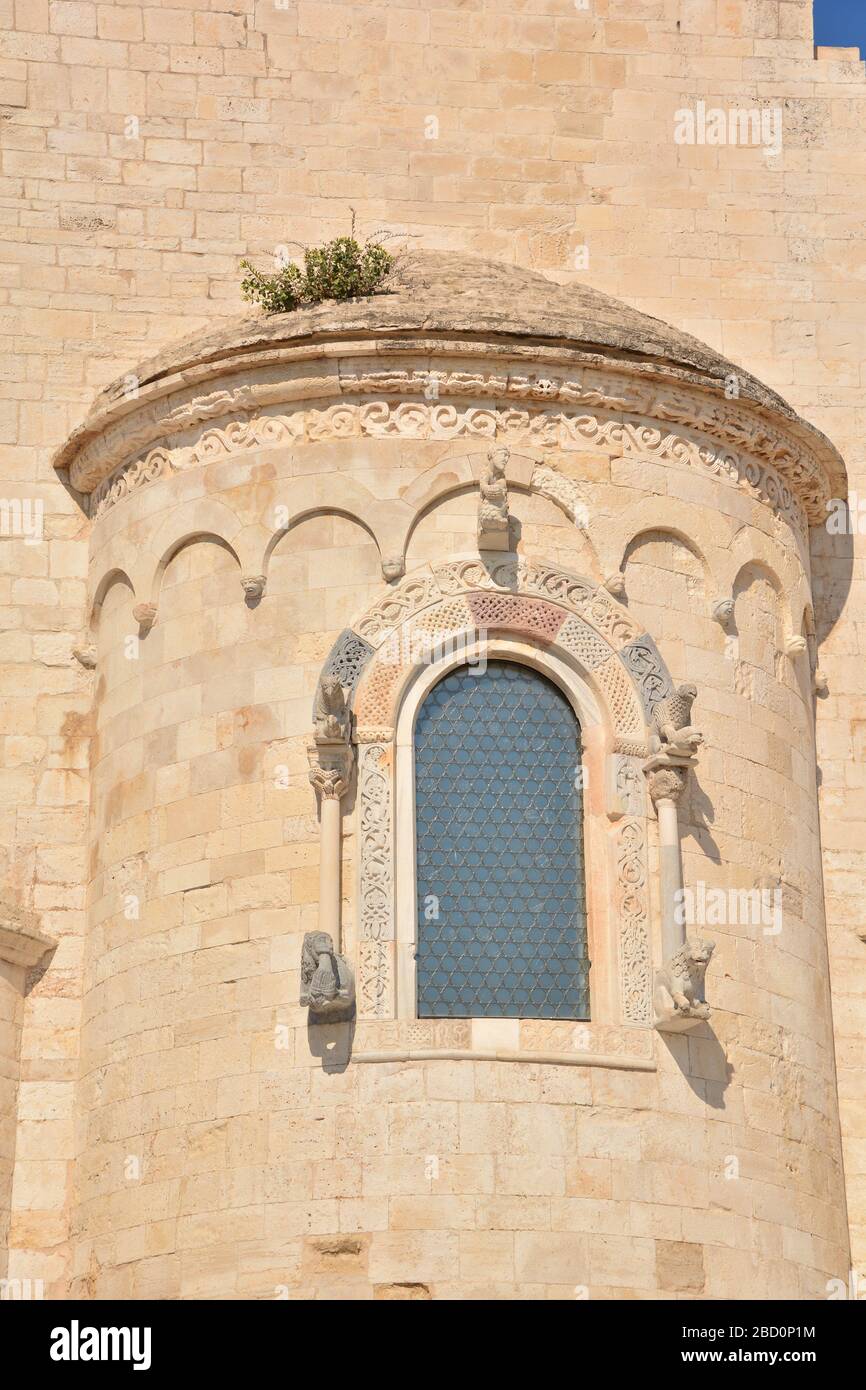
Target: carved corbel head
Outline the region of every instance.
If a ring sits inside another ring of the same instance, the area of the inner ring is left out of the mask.
[[[254,603],[261,599],[264,593],[266,585],[266,575],[256,575],[242,576],[241,581],[247,603]]]
[[[134,606],[132,612],[133,618],[139,625],[141,635],[146,636],[152,628],[156,620],[157,614],[157,608],[155,604],[151,603],[142,603]]]
[[[726,631],[730,629],[734,621],[735,605],[733,598],[720,598],[713,603],[711,611],[713,619]]]
[[[805,637],[798,635],[789,635],[785,641],[784,648],[785,654],[792,660],[801,655],[805,654],[809,648]]]
[[[829,683],[825,674],[820,669],[816,669],[813,678],[813,686],[814,692],[818,697],[823,698],[827,697],[829,693]]]
[[[72,655],[79,662],[81,666],[88,670],[95,669],[97,662],[97,650],[95,644],[83,644],[73,648]]]
[[[405,573],[405,564],[403,556],[383,558],[381,562],[382,574],[386,581],[390,582],[401,579]]]
[[[625,579],[622,573],[618,571],[606,578],[603,586],[617,601],[624,602],[626,598],[626,590]]]

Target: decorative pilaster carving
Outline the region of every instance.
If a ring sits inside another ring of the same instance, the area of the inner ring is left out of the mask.
[[[607,755],[607,814],[611,820],[617,820],[625,816],[644,816],[646,809],[646,791],[641,758],[617,752]]]
[[[478,509],[478,543],[481,550],[506,551],[510,549],[509,529],[508,498],[506,470],[510,455],[508,448],[495,448],[488,453],[486,466],[479,480],[480,494]]]
[[[616,873],[619,928],[619,967],[622,1019],[624,1023],[645,1024],[651,1020],[651,953],[647,896],[647,876],[646,845],[642,820],[629,817],[621,822],[616,848]]]
[[[681,912],[683,877],[678,818],[678,804],[703,736],[691,723],[691,709],[697,693],[695,685],[685,683],[656,704],[653,715],[652,754],[644,766],[650,796],[658,816],[660,883],[662,914],[662,968],[655,973],[653,992],[656,1028],[663,1031],[681,1031],[709,1018],[710,1010],[703,994],[704,973],[714,948],[713,943],[698,939],[687,941]]]
[[[310,766],[309,779],[324,800],[339,799],[345,794],[350,782],[353,759],[352,743],[352,717],[341,682],[335,674],[325,674],[320,679],[314,703],[314,740],[308,751]]]
[[[359,938],[359,1017],[381,1019],[393,1018],[395,995],[394,972],[394,934],[393,819],[389,747],[381,743],[363,745],[359,750],[359,797],[360,815],[359,838],[360,871]]]

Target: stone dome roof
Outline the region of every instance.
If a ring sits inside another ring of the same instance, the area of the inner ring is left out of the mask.
[[[137,409],[127,393],[130,374],[137,380],[140,399],[148,401],[276,362],[331,356],[349,343],[354,354],[365,351],[394,359],[402,350],[457,351],[468,360],[477,350],[504,360],[532,344],[573,364],[617,369],[682,388],[695,387],[724,404],[724,380],[736,375],[738,406],[755,410],[770,427],[784,426],[814,458],[823,471],[825,496],[846,496],[847,484],[844,466],[834,446],[774,391],[697,339],[614,298],[579,283],[558,285],[536,271],[457,253],[428,251],[402,252],[383,287],[368,297],[319,305],[273,316],[259,313],[225,321],[210,333],[199,333],[168,346],[106,387],[54,458],[55,468],[70,468],[95,437]]]
[[[214,362],[246,350],[354,335],[417,334],[510,339],[530,338],[614,359],[649,359],[691,370],[719,382],[736,372],[740,392],[794,419],[795,413],[778,394],[695,338],[612,297],[579,283],[559,285],[537,272],[517,266],[452,252],[410,251],[400,256],[383,287],[367,298],[329,302],[277,315],[254,314],[225,322],[209,334],[198,334],[168,346],[134,372],[143,386],[195,363]],[[101,393],[96,408],[122,393],[128,373]]]

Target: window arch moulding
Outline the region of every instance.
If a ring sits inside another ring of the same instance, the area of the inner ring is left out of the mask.
[[[394,1060],[403,1057],[466,1056],[620,1066],[652,1067],[653,892],[648,868],[650,809],[643,772],[654,705],[672,691],[671,678],[654,642],[601,585],[548,563],[513,555],[483,559],[474,554],[416,570],[360,616],[337,638],[321,674],[338,674],[353,708],[358,772],[355,808],[357,913],[344,945],[357,973],[357,1020],[352,1053],[354,1060]],[[591,1020],[416,1018],[414,968],[416,907],[412,744],[416,717],[426,695],[450,670],[482,658],[522,662],[554,682],[571,703],[583,733],[584,831],[589,949],[592,962]]]

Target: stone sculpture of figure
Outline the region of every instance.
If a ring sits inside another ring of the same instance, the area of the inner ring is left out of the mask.
[[[661,700],[656,704],[653,716],[654,738],[654,751],[665,753],[678,757],[693,757],[698,747],[703,741],[703,734],[690,724],[691,708],[697,694],[695,685],[681,684],[673,694]]]
[[[315,702],[314,716],[316,740],[349,743],[351,736],[351,714],[347,705],[344,691],[338,676],[326,673],[320,680]]]
[[[656,1023],[662,1023],[690,1019],[707,1019],[711,1014],[705,998],[704,985],[705,973],[714,949],[714,943],[704,939],[689,939],[655,975],[654,996]]]
[[[478,510],[478,530],[479,540],[494,548],[507,549],[509,525],[507,484],[505,474],[510,455],[507,448],[495,448],[487,454],[487,465],[480,478],[480,498]]]
[[[332,937],[328,933],[316,931],[305,934],[302,949],[300,1005],[309,1008],[312,1017],[327,1017],[331,1022],[340,1017],[350,1017],[354,1007],[355,992],[353,972],[342,955],[336,954]]]

